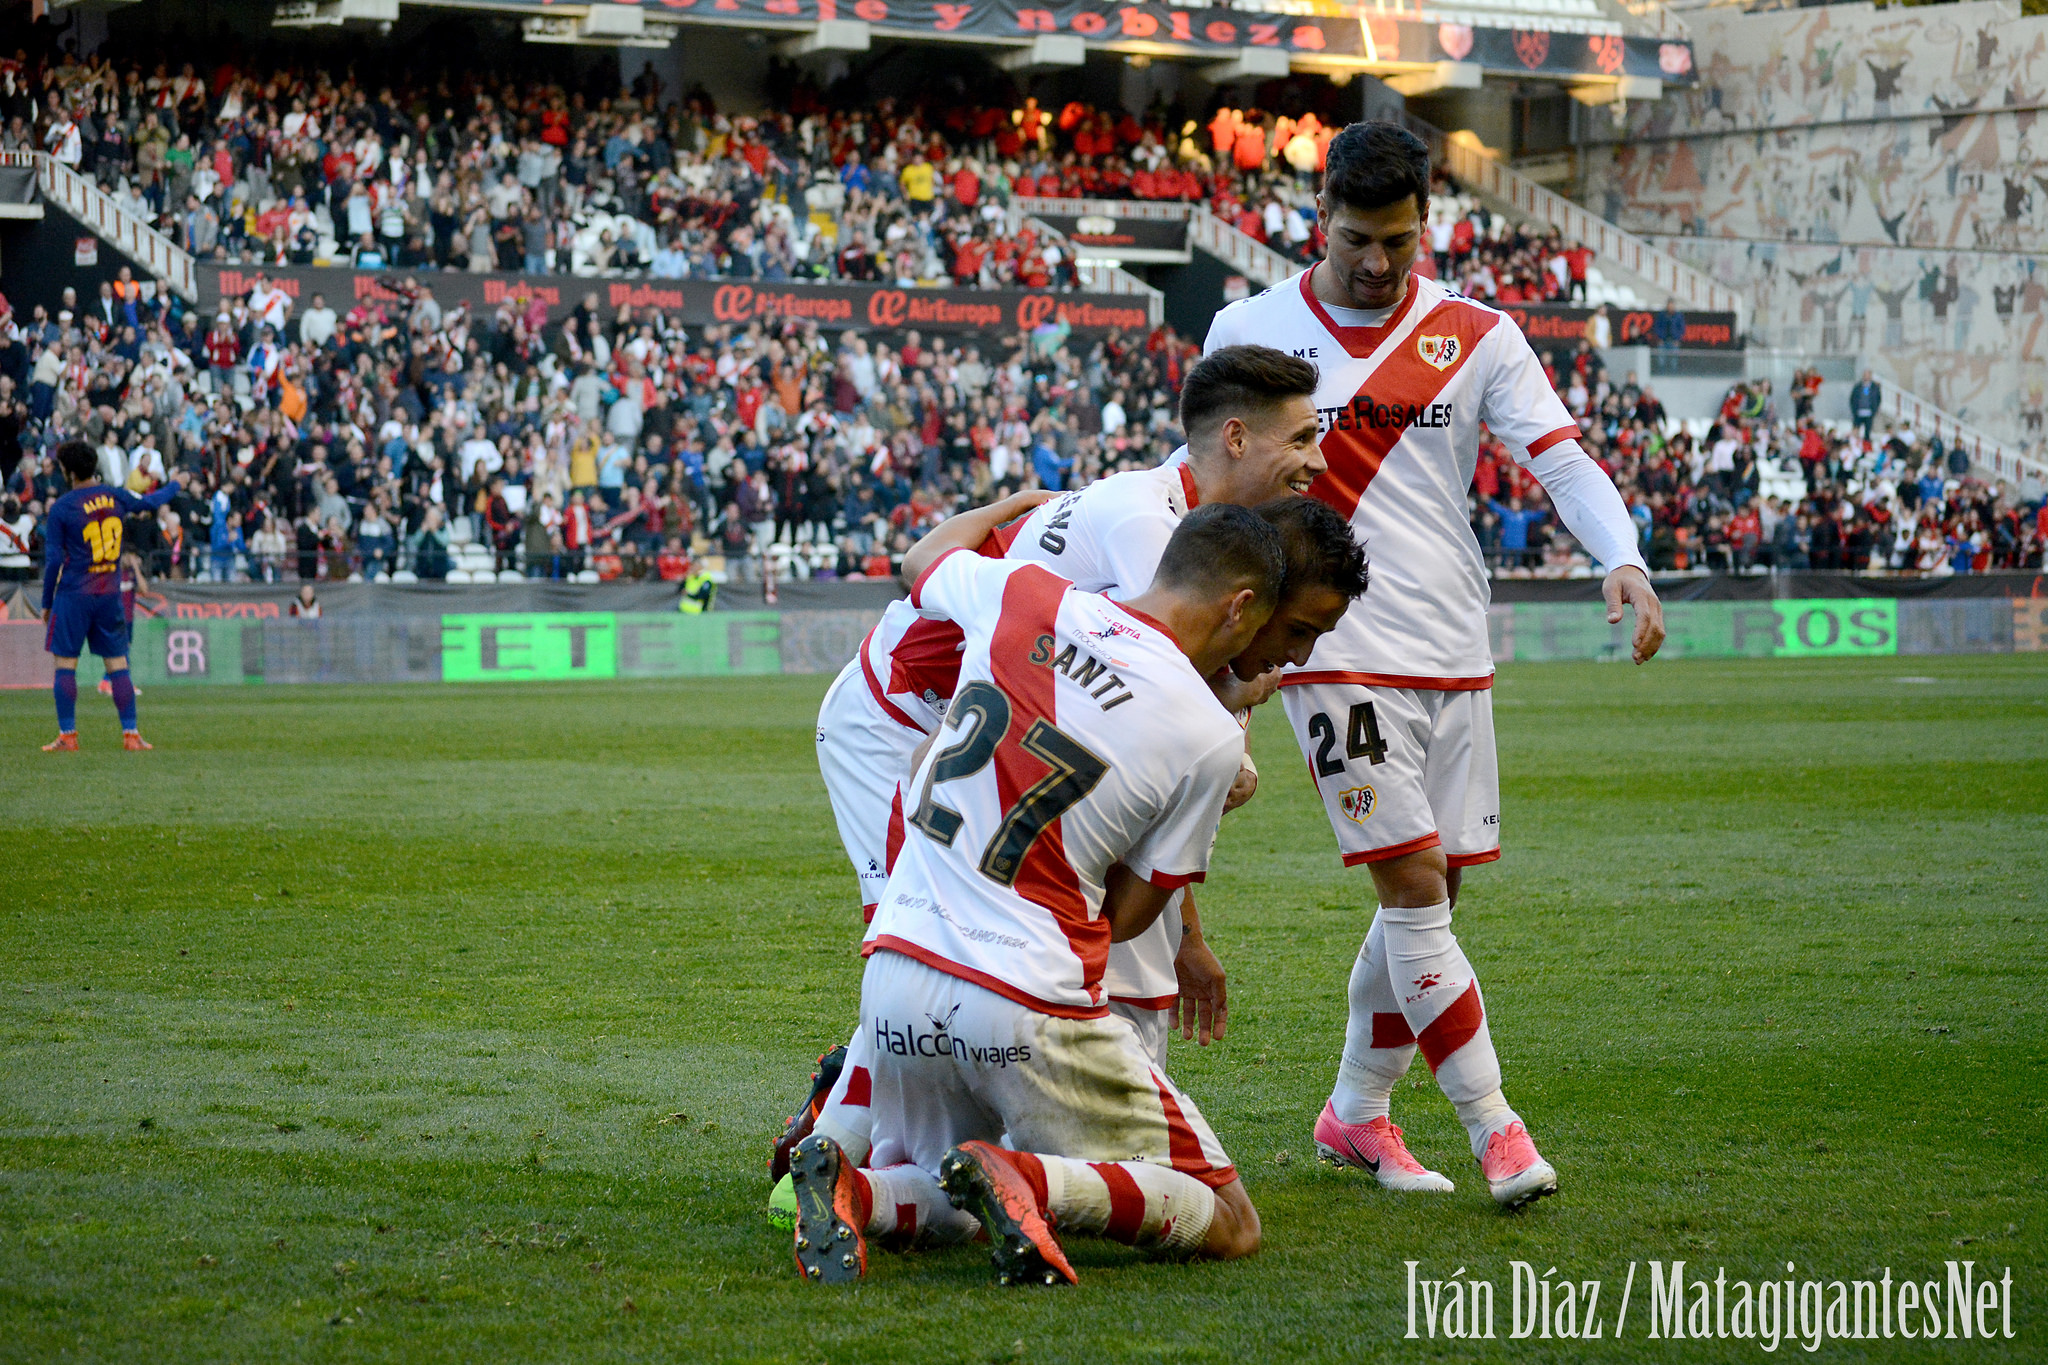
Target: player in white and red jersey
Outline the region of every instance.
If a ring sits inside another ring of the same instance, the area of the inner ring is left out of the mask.
[[[1635,661],[1646,662],[1663,640],[1661,612],[1619,493],[1578,444],[1579,428],[1551,388],[1520,329],[1503,314],[1411,272],[1426,223],[1430,168],[1426,145],[1395,124],[1353,124],[1331,142],[1318,213],[1330,245],[1324,262],[1216,315],[1205,349],[1252,343],[1281,347],[1316,364],[1325,472],[1311,492],[1347,517],[1373,564],[1374,587],[1283,685],[1283,700],[1347,864],[1369,867],[1380,905],[1351,975],[1347,1040],[1335,1089],[1314,1130],[1319,1150],[1330,1159],[1371,1169],[1389,1188],[1448,1191],[1452,1182],[1415,1161],[1388,1116],[1389,1097],[1419,1046],[1464,1125],[1495,1199],[1512,1206],[1554,1191],[1557,1178],[1504,1098],[1481,993],[1449,924],[1461,869],[1499,857],[1499,801],[1490,702],[1493,669],[1486,626],[1490,582],[1466,510],[1482,422],[1545,489],[1567,527],[1609,571],[1604,586],[1610,623],[1620,621],[1624,603],[1636,609]]]
[[[1131,596],[1145,590],[1171,533],[1191,508],[1207,502],[1250,506],[1305,491],[1323,470],[1310,396],[1317,380],[1312,366],[1264,347],[1240,347],[1203,359],[1183,384],[1181,421],[1191,440],[1184,459],[1154,469],[1121,473],[1056,498],[1017,523],[1009,520],[1045,494],[1029,493],[962,515],[957,525],[986,527],[979,551],[1044,563],[1083,590]],[[951,621],[924,619],[901,600],[892,604],[826,694],[817,728],[818,757],[843,843],[859,879],[865,920],[886,877],[894,796],[915,750],[940,724],[957,678],[963,634]],[[1107,971],[1112,1008],[1130,1018],[1161,1062],[1179,1005],[1206,1045],[1224,995],[1223,972],[1203,938],[1191,896],[1182,895],[1144,938],[1113,951]],[[785,1128],[769,1161],[771,1176],[779,1179],[790,1149],[800,1140],[848,1056],[836,1050],[820,1060],[810,1096]],[[1285,616],[1300,625],[1324,599],[1287,602]],[[1240,688],[1228,698],[1234,707],[1255,704],[1269,691]],[[1285,659],[1294,642],[1275,630],[1273,658]],[[1239,789],[1243,800],[1257,779],[1253,768]]]
[[[907,835],[867,935],[861,1030],[872,1039],[868,1065],[850,1069],[791,1162],[798,1206],[795,1259],[809,1280],[853,1280],[866,1271],[866,1236],[960,1240],[985,1227],[1004,1284],[1076,1279],[1051,1227],[1184,1254],[1247,1255],[1258,1247],[1258,1220],[1229,1159],[1193,1103],[1156,1068],[1129,1024],[1109,1012],[1103,974],[1112,940],[1130,939],[1159,915],[1173,891],[1204,877],[1224,802],[1239,770],[1243,735],[1206,680],[1247,647],[1277,606],[1286,561],[1278,532],[1255,512],[1221,504],[1192,512],[1174,532],[1148,590],[1122,603],[1080,591],[1042,566],[948,550],[919,579],[910,599],[922,615],[952,619],[965,631],[959,686],[940,734],[913,776]],[[854,1151],[872,1141],[871,1169],[858,1170]]]

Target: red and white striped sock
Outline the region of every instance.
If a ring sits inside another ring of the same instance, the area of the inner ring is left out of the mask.
[[[1477,1154],[1483,1151],[1486,1135],[1515,1118],[1502,1096],[1500,1063],[1490,1038],[1482,996],[1475,973],[1451,929],[1451,906],[1446,900],[1427,907],[1382,907],[1377,922],[1385,932],[1390,982],[1404,1020],[1443,1092],[1453,1103]]]
[[[867,1182],[872,1203],[864,1232],[871,1237],[894,1236],[911,1241],[946,1245],[971,1240],[981,1225],[972,1215],[954,1208],[936,1179],[923,1169],[909,1163],[858,1172]]]
[[[1140,1161],[1092,1162],[1040,1154],[1036,1158],[1043,1170],[1047,1210],[1059,1230],[1097,1236],[1142,1249],[1189,1255],[1201,1248],[1214,1215],[1215,1192],[1196,1178],[1168,1167]]]
[[[1409,1070],[1417,1046],[1395,995],[1388,966],[1381,910],[1377,914],[1352,969],[1348,990],[1349,1008],[1346,1041],[1330,1103],[1338,1121],[1361,1125],[1388,1116],[1392,1089]]]

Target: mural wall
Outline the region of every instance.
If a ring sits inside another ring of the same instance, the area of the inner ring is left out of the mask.
[[[2048,337],[2048,131],[2035,125],[2048,106],[2048,18],[2020,18],[2007,2],[1880,10],[1859,3],[1752,15],[1717,9],[1688,15],[1701,74],[1698,87],[1634,109],[1615,140],[1587,146],[1585,203],[1698,267],[1752,293],[1759,330],[1785,345],[1862,352],[1878,373],[2005,438],[2029,444],[2041,442]]]

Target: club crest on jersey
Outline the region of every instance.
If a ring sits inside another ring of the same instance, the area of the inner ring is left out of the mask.
[[[1376,804],[1376,794],[1372,786],[1367,785],[1346,789],[1339,794],[1340,808],[1346,817],[1356,823],[1363,824],[1372,814]]]
[[[1455,363],[1461,353],[1461,339],[1455,335],[1420,335],[1417,342],[1417,352],[1421,359],[1441,371]]]

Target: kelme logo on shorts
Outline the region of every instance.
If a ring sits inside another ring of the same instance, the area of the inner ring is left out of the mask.
[[[1376,794],[1372,786],[1360,786],[1342,790],[1339,799],[1341,809],[1344,815],[1355,823],[1363,823],[1372,815],[1376,802]]]
[[[1441,371],[1446,369],[1456,361],[1461,351],[1461,340],[1455,335],[1423,335],[1418,337],[1417,350],[1420,358]]]

